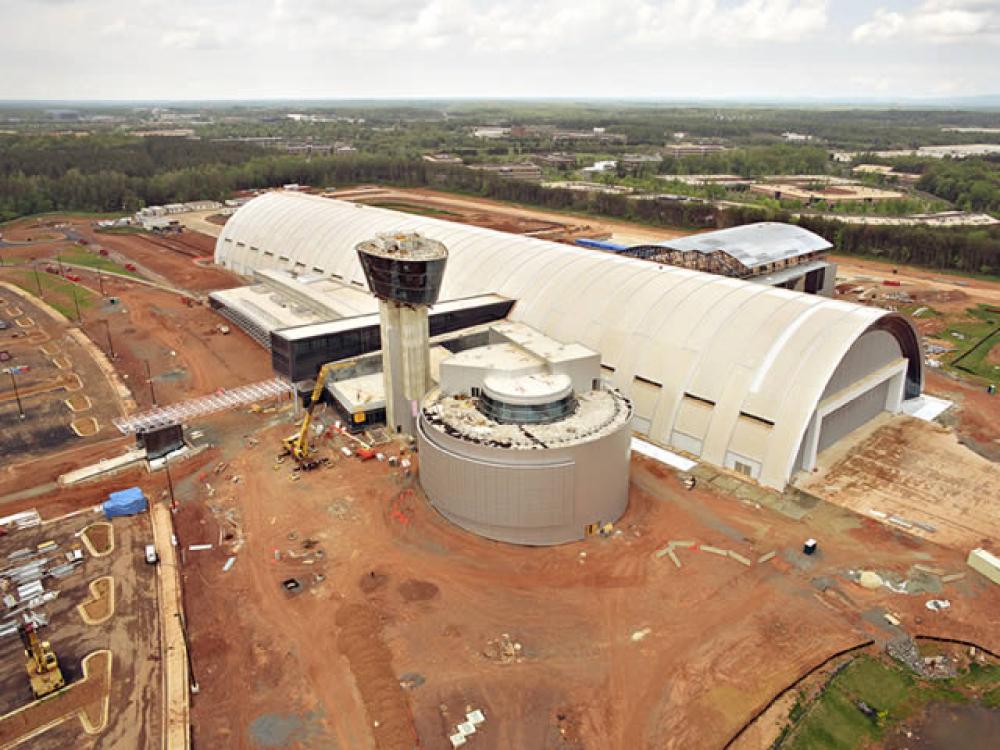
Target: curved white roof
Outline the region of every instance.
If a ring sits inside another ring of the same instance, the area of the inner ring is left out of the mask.
[[[518,300],[510,316],[560,341],[577,342],[600,352],[607,378],[636,402],[636,411],[651,438],[669,445],[679,419],[701,420],[703,460],[721,465],[736,434],[741,413],[766,429],[749,440],[761,465],[759,480],[782,488],[790,475],[806,427],[832,374],[854,342],[871,327],[892,331],[909,362],[910,393],[922,385],[922,367],[917,336],[906,318],[877,309],[577,247],[373,207],[290,192],[272,192],[250,201],[229,219],[217,241],[216,262],[245,275],[258,268],[280,268],[336,276],[356,285],[366,284],[354,246],[383,232],[419,232],[446,245],[450,254],[440,295],[443,300],[493,292]],[[685,415],[693,402],[712,408],[707,415]]]
[[[830,249],[832,245],[823,237],[796,225],[773,222],[761,222],[665,240],[654,245],[680,251],[695,251],[706,254],[721,251],[735,258],[748,268]]]

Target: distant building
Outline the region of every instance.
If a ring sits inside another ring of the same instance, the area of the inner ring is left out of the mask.
[[[889,180],[893,180],[902,185],[912,185],[919,181],[922,175],[918,173],[898,172],[892,166],[869,164],[864,164],[853,167],[852,173],[858,175],[868,175],[873,174],[881,176]]]
[[[885,200],[900,198],[904,195],[897,191],[892,191],[858,185],[829,185],[812,188],[788,183],[763,183],[752,185],[750,191],[781,200],[796,200],[810,204],[822,201],[831,203]]]
[[[487,164],[469,165],[469,169],[486,172],[507,179],[530,180],[528,181],[540,180],[542,176],[541,168],[536,164],[529,162],[511,163]]]
[[[617,168],[617,161],[613,160],[603,160],[595,162],[592,166],[581,169],[581,172],[585,174],[601,174],[610,172],[614,172]]]
[[[320,155],[329,155],[333,150],[334,146],[328,143],[292,142],[281,143],[276,145],[277,149],[293,155],[307,156]]]
[[[564,189],[582,192],[589,192],[611,194],[629,194],[633,192],[633,188],[625,186],[611,185],[600,183],[581,181],[554,181],[541,184],[543,187],[552,188]]]
[[[130,135],[141,137],[167,137],[190,138],[194,137],[195,131],[190,128],[172,128],[168,129],[159,129],[132,131]]]
[[[664,149],[664,155],[677,158],[688,156],[703,156],[727,150],[725,146],[717,144],[706,144],[683,142],[685,143],[667,144]]]
[[[463,165],[463,160],[459,157],[449,153],[442,153],[426,154],[422,156],[422,160],[432,163],[441,164]]]
[[[781,135],[786,141],[793,142],[805,142],[813,140],[815,136],[808,134],[804,134],[793,132],[785,132]]]
[[[659,180],[674,181],[693,186],[718,185],[729,188],[744,188],[754,183],[752,179],[730,174],[664,174],[656,176]]]
[[[626,172],[631,173],[639,172],[645,168],[654,165],[659,165],[662,161],[662,156],[655,154],[624,154],[618,161]]]
[[[510,136],[511,128],[507,127],[489,126],[481,126],[473,128],[472,135],[477,138],[488,139],[502,139]]]
[[[553,132],[553,140],[557,142],[560,141],[586,141],[590,140],[604,143],[623,144],[627,144],[627,136],[623,134],[607,132],[605,128],[594,128],[589,131],[582,131],[560,130]]]
[[[560,152],[532,156],[531,159],[543,167],[549,167],[564,170],[575,168],[577,161],[575,156],[571,154]]]

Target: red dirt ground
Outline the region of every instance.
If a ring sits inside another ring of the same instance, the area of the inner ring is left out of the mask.
[[[417,492],[409,496],[386,463],[342,460],[291,483],[287,464],[272,471],[271,456],[287,426],[278,425],[252,450],[227,449],[226,474],[206,478],[216,489],[210,500],[201,485],[193,487],[177,518],[181,545],[219,541],[213,508],[237,510],[245,542],[231,571],[221,572],[230,550],[190,553],[183,571],[195,664],[201,691],[194,701],[195,742],[204,746],[256,747],[282,716],[292,728],[281,747],[411,748],[415,731],[422,747],[447,748],[447,734],[470,706],[484,709],[488,721],[473,740],[483,748],[560,747],[564,730],[584,748],[718,748],[771,696],[831,653],[871,637],[882,640],[891,634],[881,615],[884,607],[898,613],[908,630],[969,639],[997,649],[1000,636],[990,622],[1000,610],[1000,593],[975,575],[945,588],[953,608],[933,615],[923,607],[925,597],[861,590],[844,573],[860,566],[904,572],[917,561],[965,571],[963,555],[899,533],[822,502],[802,522],[702,490],[684,491],[672,472],[644,459],[634,460],[631,505],[613,537],[553,548],[532,549],[489,542],[461,531],[438,516]],[[770,563],[749,568],[704,552],[682,551],[682,570],[652,554],[670,539],[690,539],[734,549],[752,557],[776,548],[780,554]],[[505,633],[524,646],[519,661],[505,665],[485,655],[490,641]],[[808,535],[821,539],[822,555],[807,559],[798,550]],[[304,583],[301,592],[289,595],[279,583],[291,575]],[[400,676],[414,673],[427,681],[410,689],[399,686]],[[234,673],[246,689],[232,690]]]
[[[87,227],[80,231],[94,245],[104,247],[149,270],[180,288],[201,292],[238,286],[242,283],[237,276],[215,266],[195,264],[194,259],[214,255],[214,238],[188,231],[175,235],[160,237],[135,234],[123,234],[95,233]]]
[[[925,377],[925,389],[928,393],[952,400],[956,403],[957,419],[955,426],[961,440],[978,453],[994,461],[1000,462],[1000,395],[989,395],[983,386],[958,380],[940,372],[928,368]]]
[[[104,321],[109,325],[117,370],[127,377],[125,381],[139,405],[144,408],[151,405],[152,399],[146,376],[146,361],[153,376],[156,401],[161,405],[273,377],[269,354],[237,327],[229,326],[231,333],[223,336],[216,326],[227,322],[206,306],[196,304],[190,307],[176,294],[117,279],[105,279],[106,293],[121,299],[118,305],[106,304],[88,311],[84,318],[84,330],[105,352],[109,352]],[[89,286],[96,286],[96,275],[83,272],[84,281]]]

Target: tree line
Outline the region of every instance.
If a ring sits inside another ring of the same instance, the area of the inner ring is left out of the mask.
[[[411,187],[429,187],[564,211],[578,212],[657,225],[701,229],[726,227],[763,220],[790,221],[790,214],[773,208],[752,206],[719,208],[707,202],[633,198],[620,194],[592,193],[545,187],[537,183],[503,179],[489,173],[405,158],[358,155],[305,158],[266,154],[238,163],[213,162],[137,175],[138,169],[105,169],[87,172],[75,167],[54,174],[48,168],[34,175],[19,171],[0,172],[0,220],[49,211],[132,212],[142,206],[205,199],[223,200],[239,190],[267,188],[292,183],[325,187],[372,183]],[[987,274],[1000,273],[1000,228],[965,229],[844,224],[813,216],[801,216],[797,222],[832,241],[838,253],[876,255],[890,261]],[[181,157],[166,144],[162,150],[146,147],[166,164]]]

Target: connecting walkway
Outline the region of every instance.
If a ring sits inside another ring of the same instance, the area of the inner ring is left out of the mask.
[[[185,422],[192,419],[244,406],[255,402],[273,399],[292,392],[292,384],[279,378],[269,380],[243,386],[228,390],[221,389],[216,393],[163,407],[157,407],[145,412],[115,419],[114,424],[123,435],[156,429]]]

